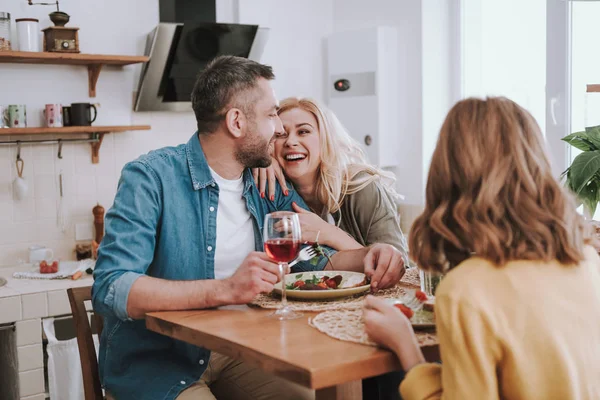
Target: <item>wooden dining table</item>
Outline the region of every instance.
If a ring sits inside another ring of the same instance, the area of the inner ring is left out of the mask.
[[[282,321],[268,317],[273,310],[262,309],[245,306],[227,306],[214,309],[183,311],[154,312],[146,315],[146,327],[153,331],[194,345],[203,347],[255,366],[267,372],[315,390],[317,400],[362,400],[362,379],[379,375],[400,369],[400,364],[394,353],[384,349],[334,339],[322,333],[308,324],[308,319],[317,313],[304,312],[302,317],[294,320]],[[427,360],[439,360],[438,346],[425,346],[423,349]]]

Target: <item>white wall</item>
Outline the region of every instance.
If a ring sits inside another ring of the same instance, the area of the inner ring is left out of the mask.
[[[324,64],[325,56],[323,42],[324,37],[331,33],[333,28],[333,0],[239,0],[239,22],[266,26],[271,28],[269,39],[262,58],[263,62],[273,66],[276,77],[274,84],[276,95],[281,99],[291,96],[306,97],[313,97],[322,101],[324,97]]]
[[[103,68],[98,82],[96,99],[88,98],[87,71],[84,67],[65,66],[0,64],[0,104],[27,104],[29,126],[41,126],[41,111],[45,103],[61,103],[86,102],[101,103],[96,125],[150,124],[153,130],[106,135],[100,153],[100,163],[92,165],[89,144],[64,145],[62,161],[56,158],[57,145],[24,146],[21,155],[25,162],[24,175],[30,186],[29,197],[22,201],[14,201],[11,183],[16,176],[15,166],[16,148],[0,146],[0,266],[27,260],[27,246],[41,244],[54,248],[57,257],[72,260],[75,243],[74,223],[92,223],[91,211],[98,201],[107,209],[112,203],[121,169],[125,163],[152,149],[186,142],[195,130],[195,120],[192,112],[184,113],[150,112],[136,114],[132,110],[132,92],[137,84],[140,66],[130,66],[123,69]],[[222,22],[260,23],[273,28],[262,62],[272,64],[278,77],[275,86],[278,96],[301,95],[323,96],[323,57],[321,39],[332,30],[332,0],[291,1],[247,0],[219,0],[217,4],[217,19]],[[123,54],[130,55],[143,53],[146,34],[159,22],[158,2],[154,0],[105,0],[101,1],[61,0],[61,9],[72,15],[69,25],[80,27],[80,49],[86,53]],[[45,6],[28,6],[26,1],[0,0],[0,10],[10,12],[13,18],[32,17],[40,19],[40,29],[51,25],[47,15],[53,8]],[[56,227],[57,197],[57,177],[61,170],[64,176],[65,209],[69,224],[65,234]],[[1,136],[0,141],[18,138]],[[112,24],[107,30],[107,21]]]

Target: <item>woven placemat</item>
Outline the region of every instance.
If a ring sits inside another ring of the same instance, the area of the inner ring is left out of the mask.
[[[329,311],[321,313],[309,319],[309,325],[328,335],[329,336],[339,340],[352,342],[372,346],[378,346],[366,334],[362,317],[362,310],[345,310],[341,311]],[[435,345],[439,344],[436,333],[432,332],[415,331],[419,345],[424,346]]]
[[[317,312],[333,310],[349,310],[362,308],[364,298],[367,293],[360,294],[344,298],[312,301],[288,299],[288,306],[295,311],[310,311]],[[414,289],[420,287],[419,272],[417,268],[409,268],[401,280],[395,287],[378,291],[375,296],[387,298],[397,298],[402,297],[405,293],[406,289]],[[269,309],[278,309],[281,305],[281,298],[274,294],[261,294],[254,299],[249,305]]]

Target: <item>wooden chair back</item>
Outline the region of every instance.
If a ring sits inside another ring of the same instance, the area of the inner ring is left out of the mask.
[[[85,305],[85,301],[91,300],[91,287],[82,287],[78,288],[71,288],[67,290],[76,330],[77,340],[80,356],[84,386],[85,400],[104,400],[99,375],[97,357],[93,339],[92,332]],[[99,337],[103,327],[102,317],[95,313],[93,315]]]

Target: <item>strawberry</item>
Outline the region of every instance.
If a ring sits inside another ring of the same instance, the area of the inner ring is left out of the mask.
[[[421,302],[423,302],[427,301],[428,297],[427,297],[426,293],[422,292],[421,290],[417,290],[415,293],[415,297]]]
[[[51,273],[57,273],[58,271],[58,265],[59,267],[58,261],[54,261],[49,267],[50,274]]]
[[[408,319],[412,318],[412,317],[414,314],[413,310],[407,307],[406,305],[402,304],[394,304],[394,306],[400,310]]]
[[[39,265],[40,271],[40,273],[48,273],[48,266],[46,261],[44,260],[45,261],[41,261]]]
[[[50,264],[46,263],[48,262],[44,260],[39,263],[40,273],[46,274],[49,273],[54,273],[58,272],[58,261],[55,261]]]
[[[295,282],[293,286],[296,288],[299,288],[305,285],[305,282],[301,280],[299,280]]]
[[[324,289],[328,289],[328,286],[323,282],[319,283],[315,286],[317,286]]]

